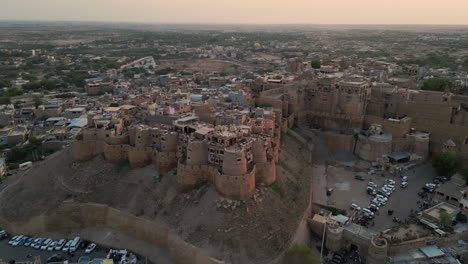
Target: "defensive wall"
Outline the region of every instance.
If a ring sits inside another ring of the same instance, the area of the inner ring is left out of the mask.
[[[448,139],[452,139],[457,146],[456,148],[461,158],[464,165],[468,164],[468,127],[452,124],[446,121],[447,120],[442,121],[437,118],[431,119],[422,118],[417,115],[411,117],[411,127],[418,131],[425,131],[430,133],[430,139],[428,145],[421,139],[415,139],[415,153],[423,157],[428,155],[428,153],[432,153],[441,152],[444,144]],[[385,121],[382,117],[370,115],[365,115],[364,126],[369,126],[374,123],[384,124],[384,130],[386,130]],[[401,142],[399,146],[398,140],[394,145],[397,144],[393,148],[397,151],[404,148],[404,145],[411,142]],[[406,126],[401,126],[400,131],[402,132],[406,130]]]
[[[367,229],[352,223],[347,226],[343,227],[334,221],[328,221],[326,225],[326,247],[333,251],[338,251],[343,248],[349,249],[356,249],[360,255],[366,257],[367,263],[374,264],[386,264],[387,256],[388,245],[386,240],[377,236],[377,234]],[[314,226],[318,228],[322,228],[322,226]],[[313,230],[317,233],[319,230]]]
[[[399,254],[404,253],[424,247],[428,245],[434,245],[442,246],[455,243],[459,240],[468,240],[468,231],[460,233],[454,234],[448,237],[436,237],[432,236],[396,243],[389,243],[384,236],[379,236],[379,234],[366,228],[353,223],[343,226],[332,220],[326,221],[326,247],[333,251],[338,251],[343,248],[349,249],[353,248],[358,250],[359,254],[366,257],[367,263],[374,264],[387,263],[389,257]],[[313,220],[308,222],[312,232],[321,237],[323,229],[323,223]]]
[[[185,264],[189,263],[200,264],[219,264],[224,262],[210,257],[202,250],[186,242],[167,228],[156,222],[136,217],[116,209],[101,204],[85,203],[87,204],[73,203],[64,203],[52,213],[37,216],[24,223],[13,223],[0,218],[0,222],[1,226],[11,233],[32,235],[50,232],[59,232],[89,228],[108,228],[132,237],[146,242],[154,246],[165,250],[173,262],[177,264]],[[130,247],[127,249],[139,254],[139,248],[135,248]]]
[[[272,184],[276,179],[276,165],[274,161],[268,161],[261,163],[256,163],[249,172],[241,175],[230,175],[220,173],[217,168],[206,164],[196,165],[188,165],[181,162],[178,162],[176,179],[177,185],[177,191],[184,192],[191,190],[204,181],[208,181],[213,183],[220,194],[229,198],[242,200],[252,197],[255,191],[255,184],[257,183]]]
[[[298,125],[303,125],[310,124],[336,131],[351,129],[361,129],[364,117],[357,117],[345,114],[332,114],[327,112],[309,111],[300,111],[297,114]]]
[[[73,148],[74,159],[80,161],[87,160],[98,154],[103,154],[106,160],[112,163],[116,163],[116,164],[128,161],[130,166],[133,168],[143,167],[148,165],[153,164],[160,173],[165,173],[173,169],[177,166],[177,152],[162,152],[150,147],[133,147],[127,144],[111,145],[98,140],[91,140],[89,141],[74,141]]]

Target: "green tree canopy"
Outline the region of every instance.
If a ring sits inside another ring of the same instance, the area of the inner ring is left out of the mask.
[[[465,181],[467,185],[468,183],[468,166],[466,167],[464,167],[462,173],[464,179]]]
[[[455,153],[449,152],[441,152],[443,153],[438,153],[433,157],[432,164],[438,175],[450,176],[454,173],[459,161],[458,157]]]
[[[312,60],[311,63],[311,67],[315,69],[319,69],[321,68],[321,64],[320,60],[316,59],[314,60]]]
[[[44,103],[42,101],[38,96],[34,96],[33,98],[34,104],[36,108]]]
[[[442,92],[451,90],[453,86],[453,82],[449,79],[438,77],[434,77],[434,78],[424,81],[423,85],[421,87],[422,90],[437,91]]]
[[[6,87],[10,87],[10,82],[6,80],[0,80],[0,88]]]
[[[304,245],[294,245],[286,254],[283,258],[282,263],[285,264],[318,264],[319,262],[317,258],[310,248]]]
[[[452,226],[452,222],[450,216],[447,212],[443,211],[441,212],[440,213],[439,218],[442,225],[444,225],[446,227],[450,227]]]

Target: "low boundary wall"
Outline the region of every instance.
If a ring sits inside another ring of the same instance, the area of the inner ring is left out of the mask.
[[[167,228],[156,222],[136,217],[106,205],[89,203],[84,204],[80,203],[64,203],[51,214],[37,216],[24,223],[13,223],[0,218],[0,225],[10,232],[18,234],[36,234],[50,232],[71,231],[69,230],[97,227],[108,228],[143,241],[162,249],[166,250],[172,261],[176,264],[184,264],[188,263],[199,264],[220,264],[225,262],[212,258],[200,249],[186,242],[181,238],[173,233]],[[138,248],[127,248],[135,253],[139,253]]]

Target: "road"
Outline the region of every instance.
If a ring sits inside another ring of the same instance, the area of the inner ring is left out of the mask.
[[[6,261],[15,260],[16,262],[25,261],[30,261],[34,259],[34,256],[40,256],[42,263],[46,263],[47,259],[51,256],[55,254],[60,254],[65,257],[71,262],[77,262],[79,257],[86,255],[91,258],[102,258],[106,256],[104,249],[98,249],[90,254],[85,254],[84,250],[80,249],[72,256],[66,254],[66,253],[55,251],[45,251],[41,250],[33,249],[29,247],[21,246],[13,247],[7,244],[8,239],[0,241],[0,259]],[[30,253],[33,257],[27,258]]]

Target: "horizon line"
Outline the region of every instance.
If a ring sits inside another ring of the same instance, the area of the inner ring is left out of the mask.
[[[17,19],[0,19],[0,23],[5,22],[14,22],[18,23],[22,22],[33,23],[58,23],[62,22],[71,23],[93,23],[116,24],[128,24],[151,25],[216,25],[237,26],[241,25],[244,26],[361,26],[429,26],[468,26],[468,24],[444,24],[408,23],[392,23],[388,24],[378,23],[310,23],[251,23],[229,22],[218,23],[216,22],[154,22],[132,21],[92,20],[39,20]]]

